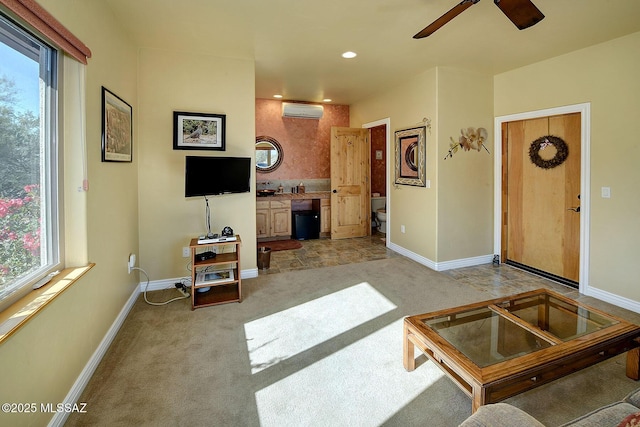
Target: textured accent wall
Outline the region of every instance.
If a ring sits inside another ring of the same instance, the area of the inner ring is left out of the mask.
[[[330,138],[332,126],[349,127],[349,105],[324,105],[324,113],[323,118],[319,120],[282,117],[282,100],[256,99],[255,121],[256,125],[256,136],[269,136],[276,139],[282,146],[284,153],[283,164],[276,170],[269,173],[257,173],[256,181],[299,179],[330,179]]]
[[[386,125],[380,125],[370,129],[371,151],[371,193],[380,193],[381,196],[385,196],[386,190]],[[381,159],[377,159],[376,154],[377,151],[381,151],[382,155]]]

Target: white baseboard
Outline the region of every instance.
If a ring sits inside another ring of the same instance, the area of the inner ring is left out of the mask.
[[[493,262],[493,254],[463,259],[441,262],[435,262],[395,244],[388,241],[387,247],[392,250],[436,271],[440,271],[486,264]],[[640,302],[623,297],[591,286],[586,286],[584,294],[640,314]]]
[[[185,279],[181,277],[182,278],[172,278],[159,280],[149,281],[148,286],[146,281],[139,283],[139,292],[142,293],[146,290],[149,291],[154,291],[175,288],[175,283],[180,283]]]
[[[493,262],[493,253],[488,255],[480,256],[443,262],[437,263],[437,271],[442,271],[459,268],[475,266],[485,264],[489,264]]]
[[[87,363],[65,398],[64,403],[72,404],[77,403],[81,395],[112,342],[139,296],[138,288],[135,288],[131,295],[112,324],[99,345]],[[55,414],[47,425],[51,427],[63,426],[68,418],[69,413],[62,411]]]
[[[609,292],[598,289],[588,285],[585,289],[585,295],[593,297],[598,299],[612,304],[625,309],[640,313],[640,302],[616,295]]]
[[[427,267],[437,271],[437,263],[431,260],[413,252],[394,243],[388,241],[387,247],[392,250],[417,262]]]
[[[175,288],[175,284],[183,281],[186,277],[182,277],[178,278],[173,278],[150,281],[147,286],[146,281],[140,282],[139,287],[139,292],[143,293],[145,289],[145,285],[147,291],[155,291],[159,290]],[[255,269],[241,270],[241,278],[245,279],[258,277],[258,270],[256,267]],[[186,279],[189,280],[188,276]]]
[[[258,268],[253,268],[255,269],[242,270],[241,273],[241,278],[243,279],[254,278],[258,277]]]
[[[390,249],[436,271],[443,271],[458,268],[467,267],[491,263],[493,260],[493,254],[449,261],[440,262],[436,262],[424,257],[396,244],[389,242],[387,246]]]
[[[112,342],[139,296],[144,290],[146,282],[142,282],[136,287],[105,335],[101,342],[87,363],[65,398],[63,402],[72,404],[77,403],[81,395]],[[174,278],[148,282],[147,290],[149,291],[174,288],[176,282],[180,282],[183,278]],[[50,421],[48,427],[54,427],[63,426],[68,418],[69,413],[61,412],[57,412]],[[240,271],[242,279],[257,277],[258,275],[258,268]]]

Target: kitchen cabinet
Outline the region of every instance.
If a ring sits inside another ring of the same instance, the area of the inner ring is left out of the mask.
[[[321,199],[320,204],[320,217],[321,221],[320,226],[320,232],[322,237],[330,236],[331,230],[331,199]]]
[[[257,238],[264,238],[269,237],[271,233],[270,229],[271,219],[269,201],[258,201],[256,205],[256,230]]]
[[[259,197],[256,203],[256,230],[257,238],[261,241],[277,240],[291,237],[293,233],[292,224],[293,213],[300,211],[312,211],[318,213],[320,217],[320,238],[331,237],[331,201],[329,192],[313,192],[306,193],[292,194],[288,193]]]
[[[287,237],[291,235],[291,200],[273,200],[271,201],[258,201],[256,205],[256,226],[257,238],[282,237]]]
[[[270,210],[271,232],[270,237],[291,236],[291,200],[283,200],[281,201],[270,201]]]

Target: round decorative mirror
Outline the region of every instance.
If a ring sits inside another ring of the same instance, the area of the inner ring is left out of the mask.
[[[405,159],[406,163],[412,171],[417,171],[418,169],[416,160],[417,156],[417,142],[413,142],[408,148],[405,153]]]
[[[270,172],[278,168],[282,162],[283,158],[283,151],[279,142],[275,139],[268,136],[258,136],[256,139],[255,151],[256,149],[256,168],[258,172]]]

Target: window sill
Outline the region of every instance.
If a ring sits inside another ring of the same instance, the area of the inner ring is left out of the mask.
[[[52,278],[50,282],[41,288],[30,292],[25,296],[0,313],[0,344],[2,343],[34,317],[58,296],[78,280],[96,264],[92,263],[84,267],[69,268],[62,270],[59,274]]]

